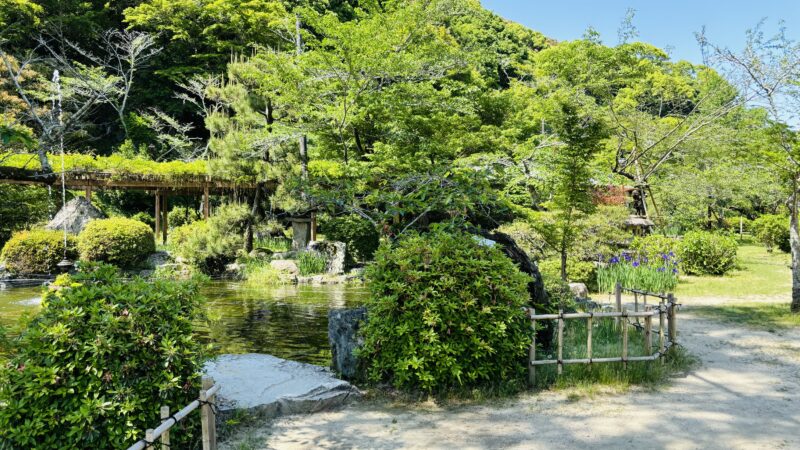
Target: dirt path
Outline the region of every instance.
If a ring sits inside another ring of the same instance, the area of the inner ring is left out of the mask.
[[[434,407],[396,408],[382,404],[362,403],[334,412],[283,418],[261,428],[242,432],[222,448],[257,449],[299,449],[330,448],[385,449],[416,448],[420,449],[573,448],[665,448],[669,449],[718,448],[800,448],[800,334],[796,331],[777,334],[724,325],[696,317],[688,311],[680,317],[681,341],[703,362],[700,368],[655,393],[639,390],[572,401],[563,391],[526,395],[499,403],[443,409]]]

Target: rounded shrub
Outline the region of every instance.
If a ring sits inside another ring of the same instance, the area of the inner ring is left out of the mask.
[[[765,245],[768,252],[772,252],[776,246],[782,251],[788,253],[791,251],[790,240],[789,219],[784,216],[770,214],[768,215],[763,215],[753,221],[751,227],[754,235],[758,241]]]
[[[374,225],[367,220],[356,215],[345,215],[336,217],[328,217],[321,220],[320,227],[320,231],[329,240],[345,242],[346,246],[346,261],[348,265],[352,265],[359,261],[365,261],[372,258],[379,245],[379,235]]]
[[[58,270],[57,265],[64,257],[64,236],[62,231],[38,229],[26,231],[21,231],[14,233],[9,241],[4,245],[0,259],[5,260],[6,268],[11,272],[17,274],[49,274],[54,273]],[[77,258],[75,236],[67,234],[67,258],[73,260]]]
[[[594,262],[588,261],[581,261],[570,257],[567,262],[567,277],[569,282],[583,283],[591,290],[596,290],[597,286],[597,266]],[[539,262],[537,265],[542,275],[548,278],[560,280],[561,274],[561,264],[560,259],[552,258]]]
[[[95,220],[88,223],[78,237],[78,248],[82,260],[103,262],[116,265],[120,267],[131,267],[142,261],[150,254],[155,251],[155,243],[153,233],[149,226],[137,220],[120,217]]]
[[[522,309],[529,299],[527,288],[528,279],[498,248],[480,245],[471,235],[437,232],[424,235],[412,235],[393,245],[383,244],[366,272],[371,295],[367,303],[368,321],[363,329],[364,343],[358,355],[366,365],[367,377],[373,381],[387,381],[397,387],[410,390],[443,391],[456,387],[470,387],[501,382],[519,382],[526,372],[526,357],[532,334],[530,323]]]
[[[50,449],[74,448],[97,449],[126,448],[143,437],[145,430],[160,423],[158,405],[170,405],[174,412],[197,397],[204,358],[203,347],[193,334],[193,323],[200,318],[199,297],[195,285],[158,280],[148,281],[137,279],[127,283],[118,278],[115,267],[107,265],[90,265],[81,268],[87,272],[59,278],[60,290],[48,290],[43,297],[43,307],[15,342],[6,362],[0,368],[0,447]],[[197,448],[198,415],[194,414],[177,424],[172,443],[176,448]]]
[[[689,274],[700,275],[723,275],[735,267],[737,252],[737,243],[735,238],[728,236],[702,231],[694,231],[685,234],[679,246],[679,254],[683,271]]]

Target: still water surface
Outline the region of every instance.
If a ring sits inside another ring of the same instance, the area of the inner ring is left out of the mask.
[[[363,286],[328,285],[324,286],[279,286],[264,288],[250,288],[239,282],[215,281],[202,285],[202,293],[207,298],[206,309],[209,322],[197,325],[199,334],[203,340],[212,343],[215,353],[267,353],[283,358],[327,366],[330,362],[330,352],[327,339],[328,311],[334,308],[354,307],[363,304],[368,292]],[[32,315],[40,308],[41,288],[15,288],[0,291],[0,324],[13,330],[18,327],[19,319],[25,315]]]

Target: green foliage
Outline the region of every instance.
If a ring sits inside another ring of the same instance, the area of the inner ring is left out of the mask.
[[[769,214],[761,216],[752,222],[751,227],[753,233],[758,241],[765,245],[767,251],[771,252],[774,247],[778,247],[781,251],[788,253],[791,251],[790,242],[789,219],[785,216]]]
[[[137,220],[149,226],[153,231],[155,228],[155,220],[153,216],[148,213],[144,212],[139,212],[129,217],[133,220]]]
[[[234,261],[239,252],[243,249],[244,241],[243,235],[250,213],[246,205],[230,204],[216,209],[214,214],[207,220],[198,221],[175,229],[169,238],[168,244],[175,253],[207,274],[216,274],[222,272],[227,264]]]
[[[630,248],[635,254],[637,258],[642,261],[656,261],[663,259],[663,255],[675,256],[679,246],[679,241],[675,239],[659,234],[653,234],[642,237],[636,237],[631,244]]]
[[[64,236],[62,231],[38,229],[26,231],[20,231],[13,234],[10,240],[6,242],[2,250],[1,259],[5,260],[6,268],[11,272],[17,274],[49,274],[57,272],[57,264],[65,257],[64,246]],[[73,260],[77,257],[75,236],[67,235],[67,247],[66,258]]]
[[[680,244],[679,253],[683,270],[689,274],[701,275],[705,274],[712,275],[723,275],[735,268],[737,251],[737,243],[734,237],[702,231],[695,231],[685,234]]]
[[[121,217],[108,218],[90,221],[78,236],[78,249],[82,260],[102,262],[116,265],[123,268],[134,267],[155,251],[155,242],[153,233],[151,228],[140,221]]]
[[[310,275],[324,273],[326,268],[327,262],[325,256],[317,252],[307,251],[299,253],[297,257],[297,265],[300,275]]]
[[[125,448],[144,436],[144,431],[160,421],[157,405],[169,405],[174,412],[197,397],[204,355],[198,340],[193,337],[193,324],[200,315],[198,291],[194,285],[163,281],[121,281],[113,265],[84,265],[79,274],[59,280],[60,290],[48,290],[43,296],[43,307],[14,344],[9,361],[0,368],[0,434],[0,441],[12,448],[58,449],[63,448]],[[177,425],[173,434],[173,445],[187,446],[198,437],[198,422],[195,414]]]
[[[593,290],[597,289],[597,266],[595,262],[589,261],[581,261],[570,257],[567,262],[567,281],[571,282],[584,283],[588,289]],[[561,260],[552,258],[538,262],[538,266],[541,273],[549,278],[560,278],[561,270]]]
[[[549,296],[551,304],[555,305],[560,309],[569,309],[575,305],[575,297],[568,283],[562,280],[560,276],[560,262],[556,261],[556,264],[551,264],[547,272],[541,272],[544,285],[545,290]],[[539,267],[541,271],[541,264]]]
[[[168,222],[170,227],[178,227],[183,225],[190,224],[200,219],[200,213],[194,209],[181,206],[175,206],[168,214]]]
[[[60,203],[60,196],[56,199],[49,196],[47,188],[38,186],[31,186],[4,184],[0,184],[0,246],[11,237],[12,232],[33,226],[47,220],[56,210]]]
[[[530,325],[522,309],[528,300],[527,279],[499,249],[479,245],[470,235],[435,232],[424,235],[412,235],[391,246],[384,243],[377,252],[375,262],[367,268],[367,278],[372,297],[367,304],[369,320],[363,330],[365,342],[358,355],[368,366],[368,377],[374,381],[387,381],[399,388],[410,390],[443,391],[460,386],[469,387],[504,382],[517,382],[526,372],[525,360],[532,336]]]
[[[348,265],[352,265],[359,261],[366,261],[372,258],[379,245],[379,234],[373,225],[367,220],[356,215],[347,215],[343,216],[327,217],[320,221],[320,231],[329,240],[345,242],[347,248],[346,261]]]

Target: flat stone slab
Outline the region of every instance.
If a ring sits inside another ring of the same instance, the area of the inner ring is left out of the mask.
[[[219,408],[222,413],[244,410],[269,418],[293,414],[310,413],[331,409],[345,404],[361,396],[361,392],[346,381],[335,378],[330,370],[319,366],[287,360],[264,354],[223,354],[205,364],[204,372],[222,386],[219,394]]]

